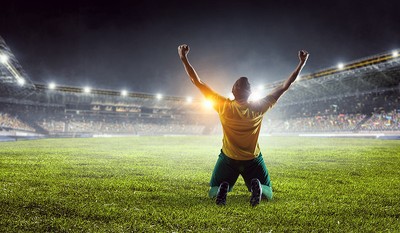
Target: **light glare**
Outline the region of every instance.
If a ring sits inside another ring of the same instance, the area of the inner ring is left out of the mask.
[[[17,83],[22,86],[25,84],[25,79],[21,78],[22,77],[17,77]]]
[[[5,64],[8,60],[10,58],[7,56],[8,55],[2,54],[1,53],[0,58],[1,63]]]
[[[262,98],[263,98],[262,94],[260,92],[256,91],[257,92],[252,92],[250,96],[249,97],[249,101],[256,101],[261,99]]]
[[[191,98],[190,96],[186,98],[186,102],[188,103],[192,103],[193,100],[192,97]]]
[[[91,92],[91,88],[89,87],[85,87],[84,90],[85,93],[90,93]]]
[[[339,70],[340,68],[340,70],[344,68],[344,64],[343,63],[339,63],[337,66]]]
[[[210,100],[204,100],[203,104],[207,109],[211,109],[213,105],[213,102]]]
[[[163,98],[162,94],[159,94],[159,92],[156,96],[157,99],[160,100]]]
[[[49,89],[54,90],[56,88],[56,84],[53,82],[49,83],[49,87],[48,85]]]
[[[398,57],[399,56],[399,52],[397,51],[393,51],[392,54],[393,57]]]
[[[121,93],[122,96],[127,96],[128,94],[129,93],[125,90],[122,90]]]

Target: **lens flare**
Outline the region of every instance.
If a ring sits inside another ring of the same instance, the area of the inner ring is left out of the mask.
[[[205,99],[207,100],[204,100],[203,104],[207,109],[211,109],[213,106],[213,102],[211,100]]]

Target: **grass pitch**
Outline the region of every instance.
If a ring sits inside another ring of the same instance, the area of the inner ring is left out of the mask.
[[[207,197],[208,183],[221,146],[221,137],[152,137],[65,139],[51,139],[0,143],[0,232],[205,232],[400,232],[400,141],[383,141],[371,139],[341,139],[261,137],[260,142],[264,158],[271,175],[274,191],[274,200],[270,202],[264,200],[254,209],[249,204],[250,195],[240,177],[233,191],[229,193],[226,206],[216,206],[214,201]]]

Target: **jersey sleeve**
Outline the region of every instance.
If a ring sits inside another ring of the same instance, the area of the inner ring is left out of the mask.
[[[227,99],[227,98],[222,96],[214,91],[212,92],[211,92],[207,98],[208,100],[212,102],[212,105],[215,111],[216,110],[219,114],[222,110],[222,108]]]
[[[260,99],[258,103],[259,110],[263,115],[266,112],[275,105],[277,101],[272,95],[269,95],[264,98]]]

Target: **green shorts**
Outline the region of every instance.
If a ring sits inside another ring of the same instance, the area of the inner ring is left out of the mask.
[[[271,187],[271,183],[269,174],[261,153],[260,152],[259,156],[251,160],[235,160],[230,158],[224,154],[222,151],[222,149],[213,171],[210,183],[210,187],[218,186],[225,181],[229,183],[230,191],[241,174],[249,191],[252,189],[250,185],[253,178],[257,178],[261,184]]]

